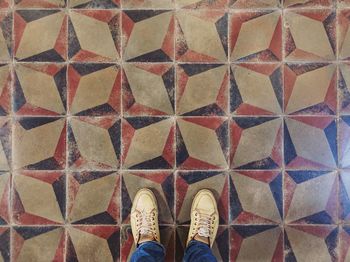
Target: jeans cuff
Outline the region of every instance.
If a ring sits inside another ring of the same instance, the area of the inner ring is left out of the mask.
[[[151,245],[149,244],[153,245],[156,245],[162,248],[163,250],[164,251],[165,251],[165,247],[160,243],[156,241],[148,241],[144,242],[140,244],[137,245],[137,249],[138,248],[144,245]]]

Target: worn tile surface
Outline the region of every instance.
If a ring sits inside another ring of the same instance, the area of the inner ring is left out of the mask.
[[[219,261],[293,262],[298,261],[350,261],[350,0],[0,0],[0,261],[9,262],[101,262],[129,261],[135,248],[130,225],[130,209],[137,190],[143,187],[151,188],[158,200],[162,243],[167,248],[166,261],[181,261],[189,228],[191,202],[197,191],[203,188],[212,190],[218,203],[220,228],[212,250]]]

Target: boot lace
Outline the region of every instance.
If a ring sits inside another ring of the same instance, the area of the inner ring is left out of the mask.
[[[195,224],[197,229],[196,232],[199,236],[209,238],[211,233],[213,229],[213,223],[215,218],[212,217],[212,215],[206,214],[204,214],[196,212],[195,215]]]
[[[141,211],[136,214],[137,222],[137,230],[140,235],[150,235],[154,237],[156,237],[155,218],[155,212],[153,211],[149,212]]]

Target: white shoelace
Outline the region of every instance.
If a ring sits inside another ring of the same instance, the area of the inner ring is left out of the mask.
[[[156,235],[154,225],[154,220],[155,214],[153,211],[149,213],[145,212],[146,211],[141,211],[137,217],[137,223],[138,231],[140,235],[152,235],[152,236]],[[141,217],[141,221],[140,219]]]
[[[211,224],[212,220],[212,216],[210,215],[205,214],[197,213],[199,217],[198,222],[198,227],[197,225],[198,230],[197,231],[198,235],[202,237],[206,237],[209,238],[210,236]]]

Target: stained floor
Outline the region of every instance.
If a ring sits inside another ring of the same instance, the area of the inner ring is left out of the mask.
[[[350,261],[350,0],[200,0],[0,0],[0,261],[72,262],[127,261],[134,249],[129,214],[133,198],[139,188],[149,186],[155,193],[159,201],[162,243],[167,247],[166,261],[181,261],[189,225],[191,200],[198,189],[210,188],[216,196],[220,213],[220,228],[213,250],[219,261]]]

